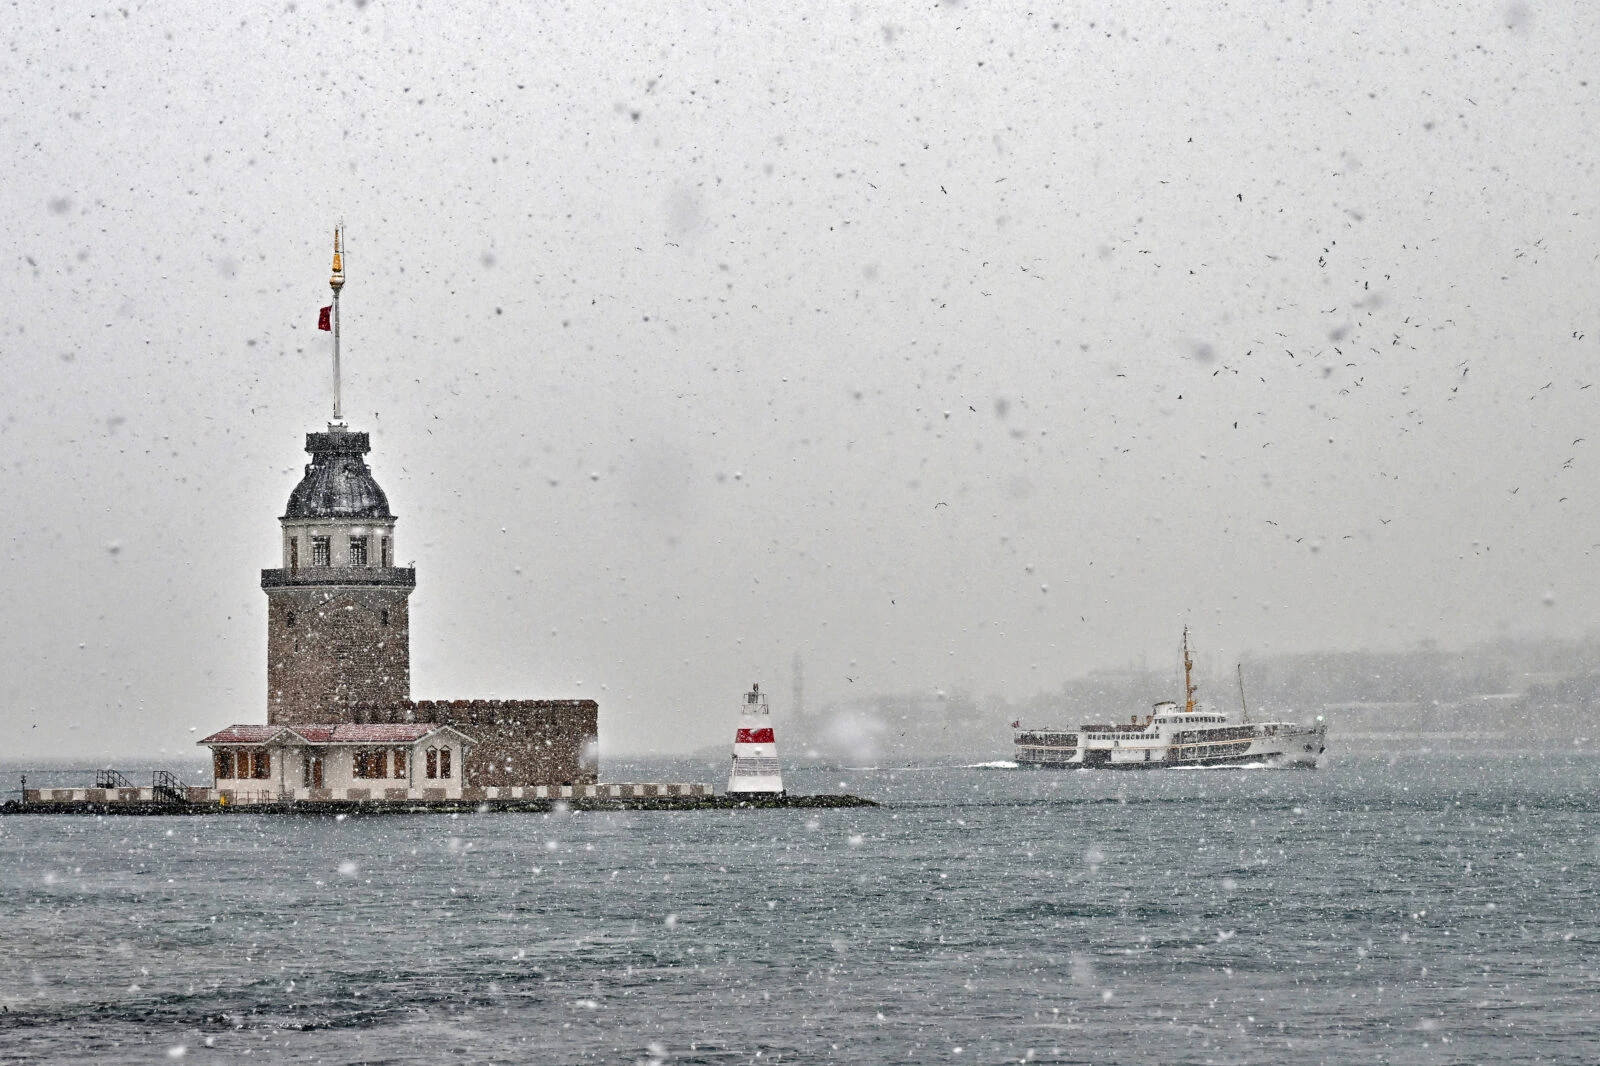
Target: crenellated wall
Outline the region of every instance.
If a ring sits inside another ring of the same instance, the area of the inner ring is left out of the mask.
[[[452,701],[400,701],[390,704],[371,704],[352,708],[350,722],[424,722],[451,725],[473,739],[466,761],[466,782],[474,786],[587,785],[598,781],[598,703],[593,700],[456,700]]]

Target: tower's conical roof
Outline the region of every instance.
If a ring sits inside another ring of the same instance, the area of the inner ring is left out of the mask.
[[[312,462],[307,465],[304,477],[292,492],[286,508],[285,519],[331,518],[393,519],[386,495],[376,482],[363,457],[370,451],[369,434],[331,427],[328,433],[307,433],[306,449],[312,456]]]

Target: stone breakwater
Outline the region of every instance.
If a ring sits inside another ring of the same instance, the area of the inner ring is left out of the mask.
[[[450,800],[404,799],[316,801],[304,800],[269,803],[227,804],[214,801],[178,803],[134,800],[99,802],[83,799],[31,799],[26,802],[9,801],[0,806],[0,814],[140,815],[165,816],[237,814],[280,815],[364,815],[426,813],[546,812],[557,809],[582,810],[698,810],[877,807],[877,801],[846,794],[759,797],[714,795],[706,785],[703,792],[631,794],[603,785],[576,788],[577,795],[566,797],[487,798]]]

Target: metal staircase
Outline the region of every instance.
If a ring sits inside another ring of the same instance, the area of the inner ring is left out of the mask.
[[[152,790],[154,799],[158,802],[165,802],[183,804],[188,803],[187,787],[176,775],[169,771],[157,770],[152,773]]]

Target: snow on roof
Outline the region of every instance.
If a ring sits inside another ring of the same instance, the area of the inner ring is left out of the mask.
[[[368,724],[340,724],[334,727],[329,743],[383,743],[414,742],[438,730],[438,725],[425,723]]]
[[[285,727],[269,725],[251,725],[235,724],[196,742],[201,745],[212,744],[263,744],[285,731]]]
[[[334,744],[383,744],[412,743],[437,733],[447,732],[469,743],[471,738],[450,726],[433,723],[386,723],[354,724],[336,723],[332,724],[260,725],[232,725],[197,742],[201,745],[262,745],[274,742],[292,744],[296,742],[315,745]]]

